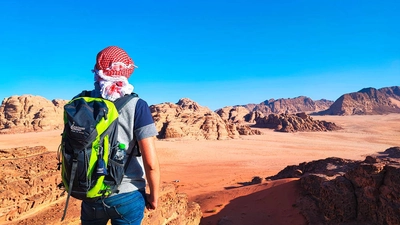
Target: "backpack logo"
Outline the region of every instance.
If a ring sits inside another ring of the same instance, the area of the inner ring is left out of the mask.
[[[83,134],[83,130],[85,130],[85,127],[76,126],[74,121],[73,123],[70,128],[71,128],[71,132],[80,133],[78,134]]]

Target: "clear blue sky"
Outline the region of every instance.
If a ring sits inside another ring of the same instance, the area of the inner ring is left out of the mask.
[[[166,102],[176,103],[180,98],[187,97],[213,110],[226,106],[261,102],[268,99],[289,98],[308,96],[314,100],[323,99],[335,100],[345,93],[354,92],[366,87],[378,88],[392,86],[400,86],[400,0],[377,1],[369,0],[359,1],[333,0],[273,1],[251,0],[157,1],[152,0],[140,1],[82,1],[78,0],[38,1],[2,1],[0,19],[0,61],[1,69],[0,100],[13,95],[29,94],[42,96],[48,99],[69,99],[82,90],[90,90],[93,86],[93,76],[91,72],[97,52],[110,45],[116,45],[126,50],[139,67],[129,80],[135,87],[135,91],[151,105]]]

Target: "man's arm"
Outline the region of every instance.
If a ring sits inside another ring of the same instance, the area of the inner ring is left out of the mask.
[[[154,137],[148,137],[138,141],[139,146],[142,156],[146,175],[146,179],[149,185],[150,193],[147,200],[148,205],[146,207],[149,209],[156,209],[158,203],[160,183],[160,171],[158,159],[156,152],[155,145]]]

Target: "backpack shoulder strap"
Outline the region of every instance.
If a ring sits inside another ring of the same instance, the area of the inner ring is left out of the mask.
[[[71,101],[77,98],[82,97],[91,97],[91,95],[92,91],[89,91],[85,90],[80,93],[74,96],[71,100]]]
[[[115,105],[119,113],[123,107],[132,99],[135,98],[139,98],[138,94],[134,93],[133,93],[124,96],[114,101],[114,105]],[[129,154],[127,161],[125,164],[124,169],[125,172],[133,156],[140,157],[141,155],[138,144],[138,142],[136,141],[132,150],[131,154]]]
[[[90,97],[91,96],[91,92],[93,91],[89,91],[85,90],[81,92],[78,96],[79,97]]]
[[[71,171],[71,175],[69,184],[69,188],[67,197],[64,210],[63,215],[61,219],[62,222],[65,218],[67,209],[69,202],[70,197],[72,192],[73,181],[74,181],[77,169],[78,163],[77,159],[75,158],[74,157]]]
[[[131,93],[131,94],[123,96],[124,97],[118,98],[118,99],[114,101],[114,104],[119,112],[120,112],[121,109],[132,99],[139,96],[135,93]]]

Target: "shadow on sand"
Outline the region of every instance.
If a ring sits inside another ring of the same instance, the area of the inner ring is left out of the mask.
[[[296,201],[299,196],[299,180],[288,179],[286,180],[282,180],[269,182],[266,184],[260,184],[248,185],[252,182],[245,182],[243,186],[236,186],[226,187],[225,189],[233,195],[242,195],[239,193],[250,192],[250,194],[245,195],[235,198],[222,208],[213,215],[207,216],[207,211],[200,222],[201,225],[262,225],[285,225],[289,224],[294,225],[303,225],[307,224],[305,218],[301,215],[299,210],[296,206]]]

